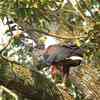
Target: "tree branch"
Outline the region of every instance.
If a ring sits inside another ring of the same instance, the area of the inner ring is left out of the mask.
[[[57,35],[57,33],[53,32],[55,33],[51,32],[44,32],[43,30],[33,29],[32,29],[27,31],[33,31],[34,32],[35,31],[39,33],[53,37],[61,39],[73,39],[86,38],[86,36],[71,37],[65,36]]]

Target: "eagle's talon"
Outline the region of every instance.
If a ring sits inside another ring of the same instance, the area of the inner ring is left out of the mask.
[[[61,88],[65,90],[66,90],[66,84],[64,83],[60,83],[56,84],[56,86]]]

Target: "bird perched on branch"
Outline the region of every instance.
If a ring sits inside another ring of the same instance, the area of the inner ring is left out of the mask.
[[[57,44],[48,46],[49,47],[45,49],[44,56],[44,60],[46,64],[51,65],[51,74],[54,79],[56,75],[57,70],[56,72],[57,68],[58,69],[62,72],[63,78],[62,86],[63,84],[65,87],[66,78],[67,80],[69,75],[70,69],[70,67],[74,67],[80,65],[83,59],[83,49],[77,46],[77,45],[73,43],[69,43],[66,45],[61,45]],[[61,66],[60,68],[56,66]]]

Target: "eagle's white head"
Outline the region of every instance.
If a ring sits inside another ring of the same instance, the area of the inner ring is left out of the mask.
[[[42,39],[44,43],[45,48],[46,48],[51,45],[58,44],[59,42],[55,37],[49,36],[45,36],[43,37],[42,38]]]

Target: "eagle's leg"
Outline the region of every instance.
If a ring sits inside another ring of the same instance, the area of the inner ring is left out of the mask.
[[[51,65],[51,74],[53,79],[55,80],[57,72],[57,70],[56,65],[52,64],[54,65]]]
[[[62,66],[61,68],[63,69],[61,69],[63,77],[62,82],[60,85],[61,86],[65,88],[66,88],[66,81],[67,81],[69,76],[69,72],[70,68],[68,67]]]
[[[68,81],[69,77],[69,72],[70,68],[69,67],[65,67],[63,71],[63,79],[62,83],[64,83],[65,85],[66,81],[67,79]]]

